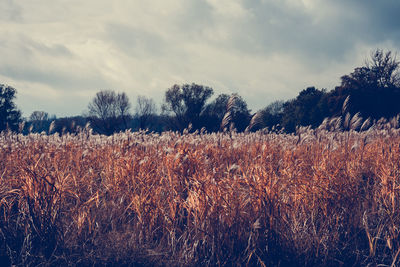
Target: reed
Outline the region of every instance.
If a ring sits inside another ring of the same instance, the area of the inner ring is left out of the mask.
[[[195,134],[170,132],[160,134],[140,132],[124,132],[109,137],[93,134],[86,128],[76,135],[51,135],[2,133],[0,139],[0,260],[11,265],[143,265],[202,266],[229,265],[266,266],[346,266],[379,265],[396,266],[399,262],[400,240],[399,236],[400,214],[400,131],[394,121],[381,121],[371,127],[361,126],[362,131],[356,131],[362,124],[358,117],[348,118],[350,131],[342,132],[334,125],[342,121],[326,121],[325,126],[317,129],[299,128],[295,135],[272,132]],[[331,123],[333,131],[327,131]]]

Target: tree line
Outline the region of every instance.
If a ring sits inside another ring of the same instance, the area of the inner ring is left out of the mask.
[[[313,87],[309,87],[301,91],[296,98],[285,101],[275,101],[257,112],[252,113],[244,99],[238,94],[220,94],[213,99],[214,90],[210,87],[193,83],[180,85],[176,84],[166,90],[162,104],[159,109],[152,98],[144,96],[138,96],[133,106],[126,93],[109,90],[102,90],[97,93],[88,105],[88,112],[79,116],[62,118],[50,117],[48,113],[43,111],[35,111],[26,119],[22,119],[21,114],[14,102],[17,89],[4,85],[0,85],[0,131],[8,129],[25,133],[34,132],[46,132],[73,133],[89,124],[95,133],[110,135],[118,131],[146,129],[150,131],[159,132],[168,130],[179,131],[205,131],[209,132],[226,131],[254,131],[265,128],[276,129],[290,133],[295,131],[297,126],[305,126],[318,127],[326,117],[344,117],[347,113],[360,116],[374,120],[393,117],[400,113],[400,63],[392,52],[378,49],[371,53],[370,57],[363,66],[355,68],[353,72],[341,77],[341,83],[330,91]],[[346,105],[346,112],[342,109]]]

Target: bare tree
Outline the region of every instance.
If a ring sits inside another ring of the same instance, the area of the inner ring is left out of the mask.
[[[93,100],[88,104],[89,116],[91,119],[92,124],[102,132],[106,134],[111,134],[118,130],[127,129],[127,119],[130,117],[129,110],[131,106],[128,98],[125,93],[120,93],[116,94],[114,91],[108,90],[104,90],[97,93]]]
[[[156,106],[153,100],[153,99],[143,96],[138,96],[137,98],[135,112],[136,110],[136,117],[137,117],[139,121],[139,125],[140,129],[144,129],[148,126],[151,119],[154,116],[156,112]]]
[[[128,96],[123,92],[124,93],[121,93],[117,94],[116,99],[116,104],[117,112],[118,116],[120,116],[124,125],[125,129],[128,128],[127,119],[128,121],[129,115],[130,117],[129,111],[131,107]]]
[[[35,111],[30,115],[29,120],[30,121],[32,126],[32,130],[35,132],[42,131],[44,130],[45,124],[49,119],[49,115],[47,112],[41,111]]]
[[[44,121],[49,119],[49,114],[47,112],[41,111],[36,111],[32,112],[32,113],[29,118],[30,121]]]
[[[116,95],[114,91],[113,91],[107,90],[109,91],[101,91],[97,93],[95,97],[92,101],[88,106],[89,111],[89,115],[95,117],[102,119],[105,119],[115,117],[115,103]]]

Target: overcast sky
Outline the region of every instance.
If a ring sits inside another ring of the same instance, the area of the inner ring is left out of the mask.
[[[89,102],[99,90],[110,89],[127,93],[134,106],[137,95],[143,95],[154,98],[157,103],[161,103],[165,90],[175,84],[196,83],[212,87],[216,94],[238,92],[254,112],[275,100],[286,100],[294,97],[308,85],[330,90],[340,83],[340,77],[351,72],[356,67],[362,65],[373,49],[379,48],[400,51],[400,1],[394,0],[151,0],[0,0],[0,83],[7,84],[17,89],[17,103],[26,118],[35,110],[42,110],[58,116],[78,115],[85,111]]]

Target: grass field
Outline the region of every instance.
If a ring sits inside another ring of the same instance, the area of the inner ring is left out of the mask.
[[[268,132],[239,134],[232,132],[213,134],[167,132],[162,134],[138,132],[117,134],[109,137],[92,135],[87,128],[77,135],[21,135],[4,132],[0,138],[0,260],[9,264],[24,266],[109,265],[147,266],[158,265],[181,266],[363,266],[367,265],[396,266],[400,261],[400,132],[396,121],[377,123],[366,132],[299,129],[296,135]]]

